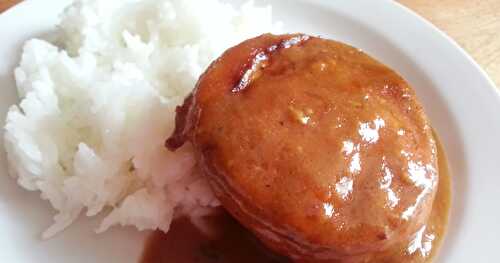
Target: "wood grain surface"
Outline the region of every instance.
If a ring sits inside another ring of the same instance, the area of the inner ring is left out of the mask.
[[[436,1],[430,0],[396,0],[430,21],[457,41],[486,71],[497,85],[500,88],[500,0],[440,0]],[[0,13],[17,3],[21,0],[0,0]]]
[[[397,0],[399,2],[427,19],[450,36],[462,46],[483,67],[493,80],[498,88],[500,88],[500,0],[439,0],[435,1],[431,0]]]
[[[19,0],[0,0],[0,13],[6,10],[17,3],[21,1]]]

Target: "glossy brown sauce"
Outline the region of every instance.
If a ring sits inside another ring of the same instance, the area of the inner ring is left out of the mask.
[[[275,255],[264,247],[252,234],[221,209],[213,215],[205,218],[207,226],[211,229],[212,234],[205,234],[185,218],[178,219],[174,221],[168,234],[159,231],[152,233],[145,245],[141,263],[258,263],[284,263],[292,261]],[[367,262],[386,263],[398,263],[402,262],[413,263],[429,262],[436,254],[444,236],[448,220],[451,196],[451,180],[443,147],[438,141],[439,184],[430,219],[421,235],[414,236],[411,241],[400,244],[390,251],[379,255]]]
[[[336,41],[301,34],[275,35],[267,34],[245,41],[227,51],[210,66],[200,78],[191,96],[177,112],[175,133],[167,140],[167,145],[172,151],[185,141],[189,141],[193,146],[199,166],[225,209],[253,233],[269,248],[298,262],[373,262],[380,253],[406,241],[425,225],[430,215],[438,183],[437,151],[428,120],[413,89],[399,74],[358,49]]]
[[[434,131],[438,153],[439,181],[438,188],[429,220],[423,230],[414,235],[410,241],[398,245],[391,251],[380,255],[372,262],[383,263],[398,263],[402,262],[409,263],[420,263],[431,262],[436,255],[445,236],[449,216],[449,212],[451,204],[451,176],[449,172],[446,156],[442,145]]]
[[[205,222],[211,233],[205,233],[197,228],[188,218],[181,218],[174,221],[168,234],[158,231],[151,234],[146,244],[141,263],[253,263],[257,262],[264,263],[286,263],[291,261],[285,258],[275,255],[263,246],[248,230],[243,227],[222,208],[221,208],[212,215],[206,217]]]

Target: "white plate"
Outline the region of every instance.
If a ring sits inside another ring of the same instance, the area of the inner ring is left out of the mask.
[[[339,1],[319,0],[301,1],[279,0],[265,1],[256,2],[273,3],[276,20],[283,21],[287,30],[293,32],[305,32],[344,41],[362,49],[400,72],[415,88],[435,128],[443,141],[448,156],[453,178],[453,203],[450,226],[444,246],[437,261],[458,263],[491,262],[497,258],[497,246],[500,235],[500,216],[499,193],[500,178],[498,174],[500,159],[500,98],[493,84],[475,62],[450,39],[430,24],[410,11],[392,1]],[[115,228],[106,234],[96,235],[92,230],[97,225],[96,221],[82,219],[62,234],[48,241],[39,241],[39,234],[51,221],[50,205],[38,199],[38,194],[21,190],[7,174],[4,151],[0,150],[0,262],[136,262],[140,255],[145,235],[129,228],[123,229]],[[36,1],[25,1],[0,16],[0,116],[2,128],[7,107],[17,101],[12,72],[19,60],[21,46],[24,41],[52,30],[58,14],[68,0]]]

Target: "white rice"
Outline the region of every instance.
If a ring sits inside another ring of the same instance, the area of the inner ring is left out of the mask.
[[[57,40],[54,44],[36,38],[25,43],[20,66],[14,71],[21,104],[12,106],[7,116],[4,139],[10,166],[10,173],[24,189],[41,192],[41,198],[48,200],[57,212],[53,224],[42,235],[47,239],[69,226],[83,211],[88,217],[106,212],[106,216],[96,231],[101,232],[116,224],[135,226],[139,229],[160,229],[167,232],[173,217],[184,214],[196,217],[211,207],[219,205],[204,179],[192,171],[195,164],[190,147],[186,146],[173,153],[165,149],[164,142],[174,128],[174,109],[192,89],[198,77],[211,61],[227,48],[244,39],[277,29],[271,21],[271,7],[255,7],[252,2],[236,8],[214,0],[81,0],[66,9],[57,30]]]

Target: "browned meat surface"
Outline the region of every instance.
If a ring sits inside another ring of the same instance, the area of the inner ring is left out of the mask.
[[[194,146],[199,164],[225,208],[270,248],[297,261],[304,262],[352,262],[368,259],[370,254],[388,249],[394,244],[406,239],[424,225],[430,213],[438,180],[436,148],[428,122],[412,88],[395,72],[357,49],[338,42],[299,34],[276,36],[267,34],[246,41],[227,51],[211,65],[200,79],[193,93],[178,110],[176,131],[166,143],[172,150],[189,140]]]

